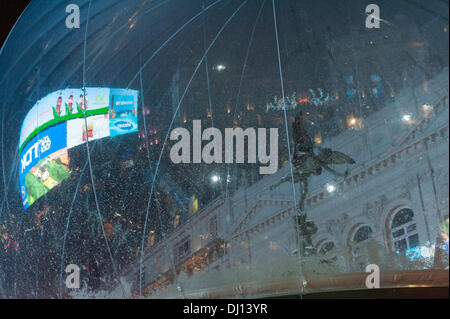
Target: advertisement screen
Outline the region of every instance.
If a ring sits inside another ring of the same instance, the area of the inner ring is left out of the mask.
[[[20,184],[23,204],[26,209],[50,190],[66,179],[70,176],[69,163],[69,159],[66,146],[66,124],[64,123],[52,127],[40,133],[27,144],[21,155]]]
[[[20,182],[23,204],[26,209],[53,188],[70,176],[69,159],[67,150],[87,142],[111,136],[112,137],[138,131],[137,110],[137,91],[124,89],[96,88],[85,88],[86,96],[83,95],[84,89],[66,89],[50,93],[35,104],[24,119],[21,130],[19,152],[21,161]]]
[[[70,148],[83,144],[88,140],[90,141],[110,136],[109,119],[107,114],[102,115],[89,116],[86,120],[84,118],[71,120],[67,122],[67,147]],[[87,121],[87,131],[86,128],[86,121]]]
[[[113,137],[119,135],[136,132],[138,131],[137,110],[137,91],[132,90],[118,89],[111,89],[111,97],[110,110],[109,114],[110,136]]]
[[[107,114],[109,110],[109,88],[86,88],[86,99],[83,98],[83,89],[67,89],[50,93],[35,104],[27,115],[22,125],[20,137],[20,150],[40,131],[42,131],[49,127],[73,119],[84,118],[84,111],[87,117],[100,114]],[[85,100],[87,105],[83,105]]]

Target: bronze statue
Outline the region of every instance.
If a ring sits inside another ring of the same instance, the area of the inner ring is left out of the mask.
[[[292,159],[294,183],[301,183],[302,187],[301,192],[301,197],[299,205],[299,210],[304,211],[304,201],[308,192],[308,178],[312,175],[321,175],[324,169],[336,176],[344,177],[348,175],[348,170],[344,173],[338,172],[327,166],[331,164],[354,164],[355,162],[352,158],[340,152],[326,148],[320,149],[318,155],[314,154],[313,144],[311,139],[308,135],[304,126],[304,118],[301,111],[294,120],[293,127],[294,151],[292,155]],[[270,188],[271,190],[283,183],[291,180],[290,173]]]

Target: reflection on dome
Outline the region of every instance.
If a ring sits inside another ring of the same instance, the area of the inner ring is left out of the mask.
[[[448,263],[448,228],[442,226],[448,218],[448,16],[436,16],[445,9],[429,4],[377,2],[383,17],[378,28],[365,28],[365,5],[360,1],[344,2],[326,1],[172,0],[78,0],[80,24],[66,25],[66,18],[77,9],[67,10],[65,1],[31,2],[14,27],[0,52],[1,163],[0,176],[0,296],[5,298],[138,297],[254,297],[271,294],[306,294],[324,291],[364,288],[366,266],[374,264],[387,273],[381,284],[386,287],[416,285],[441,286]],[[80,290],[65,285],[69,264],[80,270]],[[388,281],[400,274],[408,274],[404,282]],[[425,284],[423,270],[432,271]]]

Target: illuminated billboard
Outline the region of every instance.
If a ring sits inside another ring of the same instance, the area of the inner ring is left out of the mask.
[[[21,154],[20,174],[19,175],[22,200],[25,210],[39,198],[71,175],[68,167],[69,163],[65,138],[67,129],[66,124],[62,123],[52,127],[40,133],[36,136],[26,145]]]
[[[110,132],[110,136],[113,137],[119,135],[130,133],[138,131],[137,112],[137,91],[126,90],[122,89],[111,89],[111,97],[109,117]]]
[[[67,147],[70,148],[83,144],[88,140],[90,141],[110,136],[108,113],[101,115],[89,116],[86,120],[84,118],[80,119],[74,119],[67,122]],[[86,128],[86,121],[87,123],[87,131]]]
[[[50,93],[35,104],[27,114],[22,124],[20,136],[19,149],[21,168],[19,176],[23,203],[25,210],[38,199],[70,176],[68,149],[78,146],[89,141],[131,133],[138,131],[137,108],[137,91],[125,89],[95,88],[86,88],[86,97],[83,96],[83,89],[66,89]]]
[[[20,135],[19,150],[22,151],[23,147],[38,133],[54,125],[65,122],[69,120],[84,118],[84,111],[87,117],[102,114],[108,114],[109,110],[110,88],[86,88],[86,99],[83,98],[83,89],[68,89],[52,92],[37,102],[28,113],[23,122]],[[83,105],[85,99],[87,105]]]

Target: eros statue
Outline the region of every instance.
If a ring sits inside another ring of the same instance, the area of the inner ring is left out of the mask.
[[[328,166],[331,164],[354,164],[355,162],[352,158],[340,152],[331,150],[330,148],[321,148],[317,156],[314,152],[313,145],[311,138],[308,135],[304,126],[304,119],[301,111],[296,117],[293,126],[294,152],[292,156],[293,173],[294,177],[294,183],[301,183],[301,198],[299,204],[299,208],[302,212],[304,209],[304,201],[308,192],[308,178],[312,175],[321,175],[324,169],[336,176],[345,177],[349,174],[348,170],[344,173],[338,172]],[[291,176],[287,175],[269,189],[273,189],[283,183],[291,180]]]

